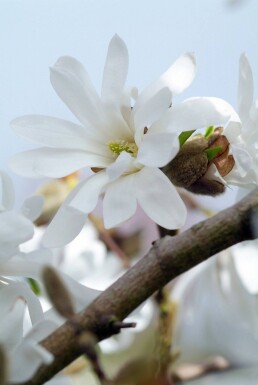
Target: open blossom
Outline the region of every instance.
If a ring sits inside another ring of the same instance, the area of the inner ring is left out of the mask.
[[[79,233],[85,221],[85,216],[95,208],[99,196],[104,192],[103,209],[104,224],[107,229],[116,226],[130,218],[135,213],[138,203],[151,219],[163,227],[171,229],[180,228],[184,223],[186,216],[186,209],[174,186],[159,168],[166,165],[177,153],[179,149],[178,135],[183,131],[225,122],[226,117],[217,111],[213,104],[204,98],[186,101],[177,106],[170,108],[172,95],[182,92],[193,80],[195,73],[195,61],[192,54],[183,55],[157,80],[152,83],[138,95],[137,90],[133,88],[125,88],[128,65],[128,53],[124,42],[116,34],[111,41],[108,50],[103,77],[101,97],[97,94],[83,66],[73,57],[61,57],[51,69],[51,82],[56,92],[81,123],[80,125],[59,119],[45,116],[27,116],[18,118],[11,123],[16,132],[44,146],[38,149],[19,154],[13,158],[11,164],[18,173],[31,177],[61,177],[84,167],[91,167],[95,174],[79,184],[69,197],[50,225],[45,237],[45,245],[56,246],[69,242]],[[132,108],[132,97],[136,100]]]
[[[213,357],[218,356],[224,357],[232,367],[224,373],[214,373],[189,382],[189,384],[201,385],[208,384],[214,385],[222,383],[231,385],[240,384],[253,384],[257,383],[258,363],[258,327],[257,294],[258,290],[257,281],[257,241],[237,245],[206,262],[182,276],[175,285],[172,297],[178,304],[178,311],[173,342],[175,349],[179,349],[180,353],[178,364],[184,363],[201,364]]]
[[[239,67],[238,101],[238,114],[240,119],[239,122],[232,123],[231,128],[236,133],[235,135],[235,139],[232,145],[232,152],[236,161],[236,165],[226,177],[226,181],[231,184],[252,186],[258,184],[258,162],[257,158],[258,136],[257,132],[258,126],[258,102],[253,102],[253,78],[251,66],[245,54],[242,54],[240,58]]]
[[[0,276],[20,276],[31,277],[39,268],[32,262],[33,258],[35,261],[37,256],[42,258],[42,257],[50,255],[48,249],[34,250],[29,253],[22,253],[19,246],[26,242],[32,238],[34,233],[34,227],[33,222],[38,216],[42,210],[43,202],[42,197],[38,196],[29,197],[25,201],[19,211],[13,209],[14,203],[14,192],[12,182],[8,175],[0,170]]]
[[[232,252],[228,251],[212,259],[190,273],[186,273],[175,287],[173,297],[179,304],[179,309],[175,333],[175,346],[182,352],[178,361],[192,363],[200,363],[209,357],[220,355],[224,357],[232,364],[236,366],[249,366],[258,364],[258,333],[257,288],[254,294],[244,283],[237,270],[233,257],[234,248]],[[257,281],[257,273],[250,277],[249,281]],[[244,259],[246,250],[242,247],[240,251]]]
[[[48,351],[38,344],[41,340],[48,336],[57,326],[54,322],[45,320],[41,306],[36,296],[25,283],[5,280],[0,282],[0,308],[1,312],[0,327],[1,331],[0,338],[0,343],[4,351],[7,358],[7,364],[8,380],[12,383],[17,383],[29,380],[38,368],[43,364],[48,364],[52,362],[53,356]],[[27,306],[29,311],[31,323],[29,332],[25,334],[24,327],[24,317]]]

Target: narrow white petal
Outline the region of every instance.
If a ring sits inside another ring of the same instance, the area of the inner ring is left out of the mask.
[[[50,79],[53,86],[58,95],[84,126],[85,125],[91,124],[96,134],[98,134],[97,129],[101,130],[105,127],[103,109],[102,103],[94,88],[84,67],[74,58],[66,56],[67,57],[61,57],[50,70]]]
[[[90,134],[90,129],[73,123],[68,121],[52,117],[40,115],[29,115],[17,118],[11,122],[11,126],[15,133],[39,144],[47,147],[86,150],[90,150],[99,153],[99,147],[101,146]]]
[[[128,62],[129,60],[127,48],[123,40],[116,34],[111,40],[108,49],[106,61],[104,69],[102,87],[102,99],[109,104],[110,103],[118,105],[119,104],[122,93],[126,79],[128,70]]]
[[[139,204],[150,218],[162,227],[170,229],[178,229],[185,223],[187,211],[184,204],[175,188],[164,174],[157,168],[144,167],[139,173],[135,174],[134,187],[136,196]]]
[[[6,314],[1,312],[0,326],[1,330],[0,342],[3,346],[9,350],[13,349],[17,343],[19,343],[22,338],[23,330],[23,319],[25,312],[26,305],[23,299],[19,298],[17,292],[17,297],[11,304],[9,301],[9,310]]]
[[[238,111],[241,118],[244,122],[247,119],[253,102],[253,76],[251,67],[249,62],[245,54],[242,54],[240,58],[239,65],[239,73],[238,96]]]
[[[107,167],[106,171],[110,181],[112,181],[118,178],[132,165],[133,161],[133,160],[132,156],[128,153],[124,151],[118,156],[114,163]]]
[[[35,178],[45,177],[56,178],[62,177],[86,167],[105,167],[110,163],[110,159],[104,156],[88,153],[86,151],[76,150],[57,149],[45,148],[41,148],[23,152],[16,155],[10,159],[10,166],[14,171],[23,176]]]
[[[137,207],[137,203],[135,195],[134,186],[134,182],[135,174],[131,174],[120,178],[116,181],[108,185],[103,202],[103,210],[104,224],[106,228],[111,228],[117,226],[128,219],[133,216],[135,212]]]
[[[24,340],[17,348],[12,354],[10,362],[10,372],[9,381],[15,383],[24,382],[30,379],[39,367],[43,364],[50,364],[53,359],[53,355],[49,353],[46,349],[32,341]]]
[[[36,220],[38,218],[42,211],[44,203],[44,198],[41,196],[31,196],[25,200],[21,208],[21,211],[24,216],[32,221]]]
[[[14,204],[15,197],[13,185],[11,179],[4,171],[0,170],[0,211],[3,210],[7,210],[12,208]]]
[[[178,135],[175,133],[167,133],[148,133],[144,135],[138,153],[137,159],[136,161],[146,166],[155,167],[162,167],[166,165],[169,161],[173,159],[179,150],[179,144]]]
[[[137,100],[132,112],[134,116],[134,124],[136,131],[140,131],[140,134],[143,135],[144,127],[148,127],[161,118],[168,109],[171,103],[171,93],[168,88],[164,88],[159,90],[156,94],[144,103]],[[139,144],[139,138],[138,140],[136,136],[136,143]]]
[[[200,128],[204,128],[212,125],[217,126],[226,124],[233,113],[233,108],[228,103],[223,101],[222,99],[214,98],[198,97],[200,98],[193,98],[185,100],[184,102],[172,107],[164,117],[164,118],[152,126],[150,132],[157,132],[164,131],[175,132],[179,134],[184,131],[193,130]]]
[[[76,209],[85,214],[90,213],[96,207],[100,193],[109,180],[107,175],[105,171],[100,171],[89,178],[81,184],[79,190],[74,194],[73,198],[69,200],[69,207]]]
[[[168,87],[174,96],[184,91],[192,82],[195,76],[196,67],[195,56],[191,53],[186,53],[178,58],[174,64],[158,79],[152,83],[145,89],[140,93],[139,98],[141,103],[142,103],[149,99],[161,89],[165,87]]]
[[[0,252],[0,259],[3,261],[12,255],[12,251],[16,249],[21,243],[25,242],[30,239],[33,235],[34,231],[34,227],[32,223],[26,218],[22,215],[18,213],[10,211],[7,211],[0,214],[0,241],[1,245]]]

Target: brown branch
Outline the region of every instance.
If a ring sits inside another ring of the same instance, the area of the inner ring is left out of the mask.
[[[107,317],[113,316],[120,320],[122,320],[157,290],[179,275],[219,252],[239,242],[254,239],[252,228],[252,214],[258,206],[258,188],[240,202],[232,207],[194,226],[185,232],[173,237],[168,236],[156,242],[145,257],[144,257],[125,274],[103,293],[87,308],[77,315],[77,320],[80,325],[96,335],[99,340],[109,337],[113,333],[106,321]],[[42,366],[32,379],[25,385],[39,385],[50,379],[59,371],[80,355],[80,351],[75,341],[74,328],[66,322],[51,335],[43,341],[42,345],[54,355],[55,359],[50,366]]]

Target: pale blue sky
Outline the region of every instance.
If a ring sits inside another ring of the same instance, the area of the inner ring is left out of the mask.
[[[34,113],[46,114],[66,118],[74,119],[53,91],[49,81],[49,67],[62,55],[72,55],[84,63],[95,85],[99,88],[102,76],[102,70],[109,41],[116,32],[125,40],[129,50],[130,60],[128,83],[142,88],[168,68],[179,55],[187,51],[195,51],[197,59],[197,76],[191,87],[176,99],[174,103],[190,96],[206,95],[223,97],[236,106],[236,96],[238,73],[238,60],[241,53],[246,52],[253,67],[256,93],[258,96],[258,25],[258,2],[254,0],[242,0],[242,5],[229,7],[226,0],[133,0],[129,1],[115,0],[0,0],[0,47],[1,51],[0,66],[0,123],[1,137],[0,168],[7,168],[7,161],[10,155],[20,150],[29,148],[29,144],[24,140],[16,138],[9,128],[9,121],[17,116]],[[22,194],[24,182],[22,178],[15,177]]]

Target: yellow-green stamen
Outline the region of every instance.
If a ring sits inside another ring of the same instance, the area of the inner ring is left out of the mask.
[[[117,142],[112,142],[108,143],[108,147],[112,152],[113,154],[118,156],[124,151],[130,154],[134,157],[138,156],[137,155],[138,148],[136,144],[133,142],[119,141],[115,141]]]

